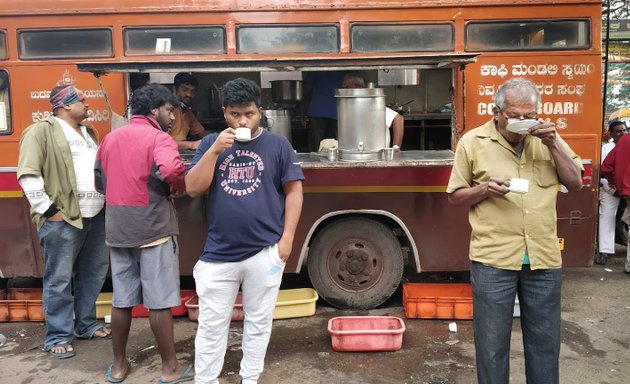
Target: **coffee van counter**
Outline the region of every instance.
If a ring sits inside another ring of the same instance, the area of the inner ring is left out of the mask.
[[[454,156],[454,152],[450,150],[415,150],[411,151],[407,151],[395,152],[393,160],[383,161],[385,160],[367,161],[346,161],[339,159],[330,162],[325,154],[311,153],[297,153],[298,160],[304,169],[313,168],[375,168],[398,167],[415,167],[448,166],[453,165]]]
[[[298,153],[297,156],[302,168],[374,168],[393,167],[448,166],[452,165],[454,158],[454,152],[450,150],[413,150],[396,152],[393,160],[346,161],[339,159],[330,162],[325,154],[311,153]],[[183,162],[187,167],[195,154],[195,151],[183,150],[179,152]]]
[[[197,151],[189,150],[180,150],[180,154],[182,161],[187,168],[190,164],[196,152]]]

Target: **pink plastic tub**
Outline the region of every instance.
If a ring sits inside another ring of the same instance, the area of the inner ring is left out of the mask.
[[[328,323],[328,329],[331,335],[333,351],[342,352],[395,351],[401,349],[403,334],[406,328],[403,320],[397,317],[389,316],[345,316],[330,319]]]
[[[198,321],[199,311],[198,296],[195,294],[187,300],[185,304],[188,312],[189,319],[192,321]],[[233,308],[231,320],[234,321],[244,321],[244,313],[242,307],[242,295],[239,291],[234,307]]]
[[[176,317],[180,316],[184,316],[188,314],[188,310],[185,304],[191,297],[195,295],[195,290],[189,289],[182,289],[180,291],[181,305],[173,307],[171,309],[172,316]],[[132,318],[138,318],[149,317],[149,309],[145,308],[143,304],[138,304],[132,308]]]

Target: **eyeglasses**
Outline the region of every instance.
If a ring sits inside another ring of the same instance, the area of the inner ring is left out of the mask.
[[[537,114],[535,113],[524,115],[508,115],[505,111],[501,110],[500,111],[506,119],[526,120],[534,120],[537,118]]]

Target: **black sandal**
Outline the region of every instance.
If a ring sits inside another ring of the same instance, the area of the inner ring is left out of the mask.
[[[70,343],[66,341],[62,341],[55,344],[48,352],[50,357],[58,359],[64,359],[72,357],[76,355],[74,349]],[[54,350],[59,348],[63,350],[63,352],[55,352]]]

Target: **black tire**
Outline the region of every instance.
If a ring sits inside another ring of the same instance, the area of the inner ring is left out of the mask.
[[[311,282],[320,296],[332,306],[343,309],[370,309],[381,305],[394,293],[401,281],[404,267],[403,256],[400,244],[390,228],[376,221],[366,218],[344,218],[325,227],[316,237],[311,244],[308,255],[308,271]]]

